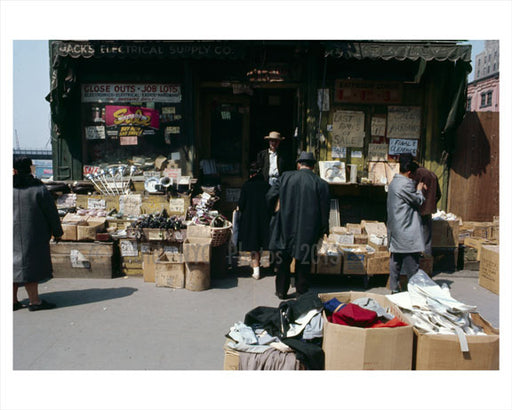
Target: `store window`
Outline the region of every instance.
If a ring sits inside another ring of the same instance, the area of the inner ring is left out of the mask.
[[[149,162],[159,154],[172,152],[180,145],[180,138],[183,133],[183,117],[181,88],[179,84],[119,83],[82,84],[82,121],[83,143],[83,166],[99,166],[108,163],[125,162],[136,158],[139,163]]]

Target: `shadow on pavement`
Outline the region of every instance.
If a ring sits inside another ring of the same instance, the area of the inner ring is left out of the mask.
[[[40,294],[41,298],[53,303],[57,303],[57,308],[67,307],[108,300],[125,297],[132,295],[138,289],[130,287],[121,287],[119,288],[108,288],[107,289],[97,288],[79,290],[75,290],[51,292]]]
[[[437,280],[433,280],[440,286],[443,286],[441,285],[446,284],[450,289],[451,287],[451,285],[455,282],[451,280],[439,279],[435,279]]]

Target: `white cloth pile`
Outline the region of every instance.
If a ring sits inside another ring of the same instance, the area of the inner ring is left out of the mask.
[[[437,210],[437,212],[432,215],[432,219],[435,220],[442,220],[453,221],[459,219],[455,214],[451,213],[447,213],[441,210]]]
[[[476,306],[467,305],[454,299],[451,295],[448,286],[439,287],[424,271],[420,270],[408,281],[408,291],[385,296],[399,307],[414,326],[420,331],[432,334],[454,334],[458,337],[462,353],[469,351],[466,335],[486,335],[482,328],[473,323],[470,316],[470,312],[476,312]]]

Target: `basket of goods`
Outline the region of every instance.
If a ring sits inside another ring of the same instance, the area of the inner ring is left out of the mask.
[[[223,245],[229,238],[231,233],[232,223],[223,216],[219,215],[212,219],[210,226],[212,240],[211,245],[213,247],[217,247]]]

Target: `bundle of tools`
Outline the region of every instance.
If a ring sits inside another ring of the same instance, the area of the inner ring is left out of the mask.
[[[96,190],[103,195],[108,196],[125,194],[128,190],[131,178],[138,170],[137,166],[133,165],[129,166],[123,164],[110,166],[93,173],[86,174],[86,178],[93,183]]]

